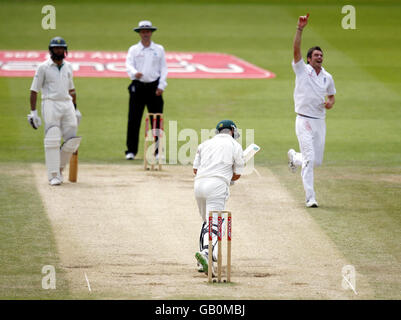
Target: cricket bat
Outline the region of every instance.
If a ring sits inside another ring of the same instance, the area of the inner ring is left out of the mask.
[[[247,147],[243,152],[243,154],[245,162],[246,164],[260,149],[261,148],[257,145],[253,143]]]
[[[73,153],[70,159],[69,170],[69,181],[72,182],[77,182],[78,168],[78,149],[77,151]]]

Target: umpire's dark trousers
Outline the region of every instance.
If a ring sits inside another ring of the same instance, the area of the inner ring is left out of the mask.
[[[128,129],[127,127],[127,139],[126,143],[127,147],[126,154],[131,152],[136,155],[138,151],[139,133],[145,105],[146,105],[149,113],[162,113],[164,102],[162,96],[157,96],[156,92],[159,82],[159,80],[149,83],[144,83],[134,79],[128,88],[130,97],[129,98]],[[156,128],[160,128],[160,124],[157,120]],[[150,122],[153,127],[153,122],[151,118]]]

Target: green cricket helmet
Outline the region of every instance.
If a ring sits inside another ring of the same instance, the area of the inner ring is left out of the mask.
[[[63,38],[59,37],[55,37],[53,38],[52,38],[49,44],[49,50],[52,56],[52,58],[54,58],[57,60],[64,59],[65,57],[68,53],[68,47],[66,42]],[[55,55],[52,49],[52,48],[56,48],[54,47],[63,47],[65,50],[65,54],[57,56],[58,55]]]
[[[56,37],[52,38],[49,44],[49,50],[53,47],[65,47],[63,48],[67,49],[67,44],[65,40],[63,38],[59,37]]]
[[[231,120],[223,120],[219,122],[216,127],[216,134],[217,134],[223,129],[229,129],[233,130],[233,137],[234,139],[238,139],[240,136],[237,127],[233,121]]]

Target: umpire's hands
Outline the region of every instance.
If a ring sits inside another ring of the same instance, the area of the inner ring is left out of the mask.
[[[161,96],[163,92],[163,90],[158,88],[157,90],[156,88],[156,96]]]

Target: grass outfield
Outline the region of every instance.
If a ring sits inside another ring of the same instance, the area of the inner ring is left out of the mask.
[[[47,216],[37,190],[32,187],[33,183],[31,171],[18,165],[2,164],[0,168],[0,196],[1,210],[0,223],[1,227],[0,250],[2,254],[0,265],[0,299],[59,299],[68,297],[68,284],[66,280],[57,255],[55,243]],[[56,268],[56,290],[42,290],[42,278],[46,275],[41,273],[44,265],[50,265]]]
[[[221,118],[232,118],[242,129],[251,128],[255,130],[255,142],[263,148],[256,158],[257,165],[269,166],[300,202],[304,200],[300,177],[289,175],[285,167],[287,149],[298,145],[294,130],[293,94],[294,76],[291,67],[291,48],[298,16],[307,12],[312,16],[303,36],[303,52],[312,45],[321,45],[325,54],[324,67],[333,75],[337,91],[335,107],[328,112],[325,158],[324,166],[316,172],[316,185],[318,200],[323,206],[317,211],[311,211],[311,215],[351,262],[361,268],[356,270],[367,276],[378,298],[400,299],[401,285],[399,278],[401,270],[401,218],[399,214],[401,206],[401,115],[400,102],[401,65],[399,54],[401,50],[401,6],[398,1],[353,1],[357,16],[357,30],[342,30],[341,1],[331,1],[320,6],[319,1],[308,1],[309,5],[301,5],[304,1],[260,2],[225,1],[220,4],[198,1],[177,1],[148,4],[140,2],[58,1],[56,5],[57,15],[57,31],[41,30],[41,11],[44,1],[2,1],[0,5],[0,49],[45,50],[51,37],[61,35],[66,39],[70,50],[125,50],[139,39],[132,29],[140,19],[150,19],[159,29],[153,36],[154,41],[163,44],[167,51],[197,51],[230,53],[275,73],[277,78],[252,80],[168,79],[168,86],[164,95],[166,120],[178,120],[178,128],[192,128],[200,132],[200,128],[213,128]],[[105,79],[75,78],[79,105],[83,118],[79,131],[83,138],[79,160],[94,163],[126,163],[123,157],[128,106],[127,79]],[[44,161],[42,129],[34,132],[25,119],[29,109],[29,89],[32,78],[0,78],[0,166],[12,170],[30,163]],[[44,211],[32,188],[32,179],[23,175],[15,181],[5,175],[0,186],[2,196],[6,195],[0,205],[1,220],[14,222],[11,210],[27,214],[27,203],[11,199],[35,199],[38,214],[30,219],[46,220]],[[31,298],[29,289],[7,294],[7,287],[14,279],[9,270],[11,263],[22,279],[37,268],[34,259],[27,268],[18,268],[22,254],[1,241],[9,260],[0,262],[0,294],[7,298]],[[34,239],[24,239],[34,256],[46,250],[56,257],[55,246],[47,243],[34,244]],[[10,239],[21,239],[22,234],[2,223],[1,234],[6,231]],[[47,224],[33,223],[31,233],[51,232]],[[67,287],[59,297],[67,296]],[[46,298],[48,293],[36,293]]]

